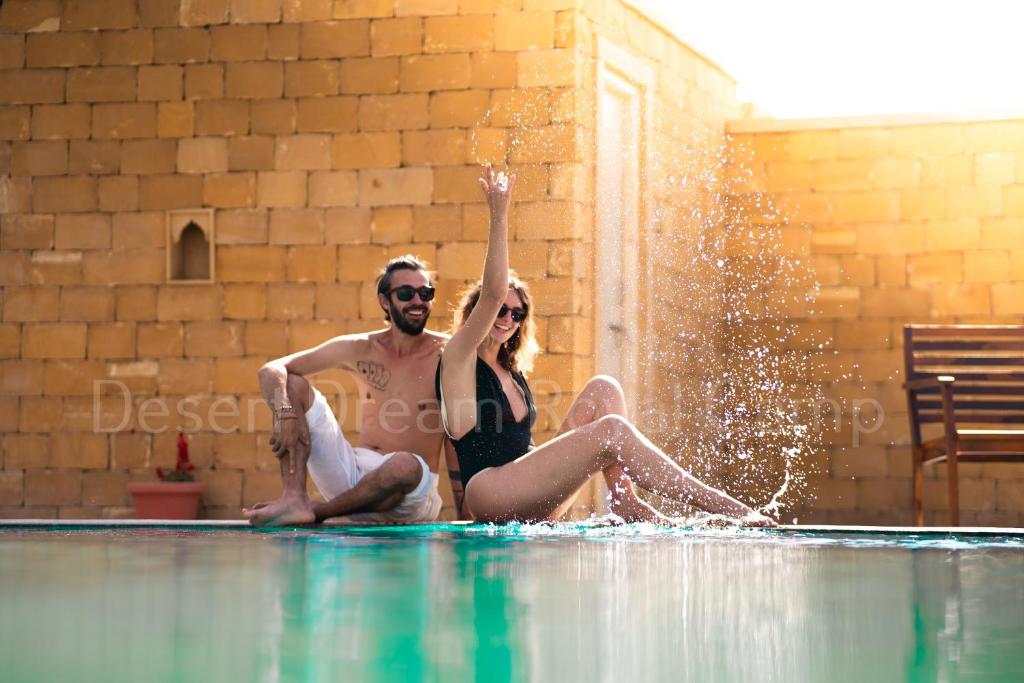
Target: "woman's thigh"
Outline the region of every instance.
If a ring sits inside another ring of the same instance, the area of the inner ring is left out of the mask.
[[[601,470],[613,461],[614,457],[602,444],[603,423],[594,422],[557,437],[511,463],[480,472],[470,481],[466,491],[466,500],[476,519],[483,521],[532,520],[547,520],[564,501],[574,494],[591,475]]]

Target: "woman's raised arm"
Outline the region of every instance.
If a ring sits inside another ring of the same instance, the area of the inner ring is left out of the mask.
[[[484,170],[484,176],[479,181],[490,209],[490,226],[485,258],[481,293],[477,303],[463,325],[452,337],[444,349],[441,359],[441,388],[444,401],[445,423],[450,435],[458,439],[476,425],[476,365],[477,349],[489,334],[508,291],[508,216],[511,193],[516,176],[506,178],[503,173],[495,174],[489,163]]]

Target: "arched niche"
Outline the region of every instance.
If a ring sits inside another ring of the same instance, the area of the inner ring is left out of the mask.
[[[214,278],[214,215],[212,210],[169,211],[167,225],[167,282],[212,282]]]

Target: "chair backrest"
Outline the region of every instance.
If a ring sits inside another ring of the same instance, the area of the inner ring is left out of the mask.
[[[957,423],[1024,424],[1024,325],[905,325],[904,330],[904,348],[906,381],[946,376],[954,376],[953,393]],[[911,392],[908,406],[916,444],[920,444],[920,424],[943,422],[940,390],[937,386],[922,388]]]

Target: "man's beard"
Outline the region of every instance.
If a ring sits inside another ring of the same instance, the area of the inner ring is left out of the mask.
[[[400,331],[411,336],[415,336],[422,333],[429,318],[430,312],[429,308],[425,306],[415,306],[409,308],[423,310],[424,314],[421,320],[417,321],[409,320],[397,306],[393,302],[389,302],[389,315],[391,320]]]

